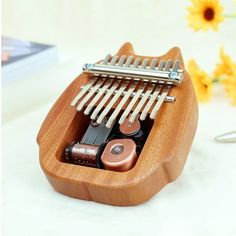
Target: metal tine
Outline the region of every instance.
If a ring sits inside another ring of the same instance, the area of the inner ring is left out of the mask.
[[[158,61],[158,60],[159,59],[154,59],[151,61],[150,68],[151,69],[153,70],[157,65]]]
[[[109,53],[102,62],[102,64],[106,65],[106,63],[107,65],[109,61],[111,57],[111,56]]]
[[[156,100],[156,99],[158,96],[160,92],[161,88],[161,86],[157,85],[156,86],[156,87],[153,93],[152,93],[150,98],[148,102],[144,108],[141,114],[140,119],[141,120],[145,120],[151,107]]]
[[[179,68],[180,61],[179,60],[175,60],[172,70],[172,71],[177,72],[177,71]]]
[[[71,106],[75,106],[77,103],[90,88],[92,86],[98,81],[98,80],[97,76],[96,78],[91,79],[91,81],[82,88],[84,89],[81,89],[81,90],[73,100],[71,103]]]
[[[116,61],[117,63],[118,55],[115,55],[112,59],[110,63],[111,65],[115,65]]]
[[[144,105],[145,103],[148,99],[155,86],[154,84],[149,84],[149,85],[141,100],[138,104],[130,117],[129,122],[132,123],[133,123],[136,118],[138,115],[140,111]]]
[[[137,81],[131,81],[132,84],[131,84],[129,89],[128,90],[125,94],[121,101],[119,103],[115,110],[113,112],[106,125],[107,128],[110,128],[112,126],[120,112],[127,101],[135,89],[138,83]],[[136,58],[132,66],[136,68],[140,63],[142,61],[141,58]]]
[[[162,86],[158,85],[157,85],[154,91],[151,95],[149,100],[142,112],[140,118],[140,120],[145,120],[147,116],[149,111],[159,94],[161,90]],[[165,66],[165,70],[169,70],[172,64],[172,60],[168,60]],[[160,68],[162,70],[164,66],[165,62],[166,61],[161,61],[158,69]]]
[[[142,67],[142,69],[146,67],[149,61],[149,60],[145,58],[142,62],[141,66],[140,67],[141,69]]]
[[[165,99],[165,98],[167,95],[171,87],[172,86],[168,85],[165,87],[164,88],[160,97],[152,110],[151,115],[150,113],[150,118],[153,119],[155,119],[156,116],[158,111],[160,108]]]
[[[173,60],[169,59],[166,64],[165,69],[165,71],[169,71],[172,66],[173,62]]]
[[[142,60],[139,56],[138,58],[136,58],[132,66],[133,67],[135,68],[138,67],[138,66]]]
[[[133,98],[132,99],[129,104],[124,111],[118,122],[120,123],[118,124],[122,124],[125,120],[129,114],[133,107],[136,103],[137,101],[140,97],[147,83],[143,83],[142,85],[135,94]],[[148,59],[144,59],[142,62],[141,66],[139,67],[144,68],[145,68],[148,62]],[[142,59],[141,58],[137,58],[134,63],[133,66],[138,67],[138,65]]]
[[[158,70],[163,70],[163,69],[165,65],[165,60],[161,60],[158,66]]]
[[[155,85],[151,84],[145,93],[141,100],[138,104],[130,117],[129,122],[132,123],[133,123],[136,118],[138,115],[144,104],[149,97],[149,96],[152,91],[154,87],[154,86]],[[149,61],[148,59],[144,59],[141,64],[140,68],[145,68],[147,65]],[[144,83],[144,86],[148,85],[146,84],[148,83]],[[144,90],[141,87],[142,91]],[[135,97],[137,95],[136,93]]]
[[[109,99],[112,95],[115,90],[121,82],[120,80],[116,80],[111,87],[107,93],[103,98],[96,108],[93,112],[90,118],[93,120],[95,120],[98,114],[105,104]]]
[[[93,86],[91,90],[83,99],[79,104],[77,108],[78,111],[81,111],[82,110],[84,106],[89,100],[96,92],[101,86],[104,83],[105,79],[101,79],[94,85],[96,86]]]
[[[122,55],[119,60],[118,62],[118,66],[123,66],[124,63],[126,59],[126,55]]]
[[[106,127],[109,128],[112,126],[124,105],[127,101],[136,87],[137,86],[137,82],[134,83],[130,82],[132,83],[130,87],[126,93],[125,96],[123,96],[122,100],[121,100],[116,108],[113,112],[108,121],[106,124]]]
[[[122,94],[123,92],[126,88],[129,82],[128,81],[124,81],[121,85],[114,97],[113,97],[109,103],[103,111],[99,116],[97,120],[98,125],[99,124],[103,121],[105,117],[112,108],[112,107],[118,99]]]
[[[114,81],[115,80],[111,79],[107,81],[102,87],[90,103],[89,103],[84,112],[85,115],[88,115],[91,111],[97,102],[101,97],[110,86]]]
[[[141,96],[144,89],[146,85],[146,83],[145,84],[144,82],[135,94],[125,110],[124,111],[118,122],[120,124],[124,123],[124,122],[132,109],[138,100]]]
[[[150,116],[151,119],[155,119],[156,116],[161,106],[165,99],[168,94],[168,93],[171,88],[171,84],[170,83],[164,87],[160,97],[157,102],[153,108],[151,113]],[[179,62],[177,59],[174,64],[172,72],[173,71],[177,71],[179,67]],[[169,70],[171,69],[166,66],[165,70]]]
[[[134,56],[129,56],[127,59],[125,64],[124,65],[125,67],[129,67],[132,62],[134,58]]]

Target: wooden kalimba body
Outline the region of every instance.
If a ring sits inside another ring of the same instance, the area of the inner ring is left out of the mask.
[[[57,101],[50,111],[42,125],[37,138],[40,155],[40,164],[49,181],[55,190],[66,195],[80,199],[89,200],[112,205],[125,206],[139,204],[147,200],[162,189],[167,184],[175,180],[181,173],[188,155],[197,126],[198,110],[196,98],[190,77],[184,68],[182,57],[179,48],[173,48],[163,56],[157,57],[147,57],[135,55],[131,43],[125,43],[114,57],[108,55],[105,59],[93,64],[84,64],[83,73],[74,80]]]

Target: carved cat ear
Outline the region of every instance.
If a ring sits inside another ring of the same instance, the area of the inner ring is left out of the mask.
[[[171,48],[168,52],[158,58],[160,59],[167,60],[171,58],[173,60],[179,60],[180,62],[179,66],[180,66],[181,69],[184,69],[184,63],[183,58],[181,52],[181,51],[178,47],[175,47]]]
[[[117,54],[118,56],[125,55],[134,55],[135,52],[134,51],[132,44],[129,42],[127,42],[123,44],[119,50]]]

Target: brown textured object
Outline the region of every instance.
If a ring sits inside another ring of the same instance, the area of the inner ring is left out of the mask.
[[[72,163],[87,166],[92,167],[96,167],[97,165],[97,163],[96,156],[98,152],[99,146],[93,145],[81,144],[78,142],[76,143],[72,143],[65,151],[65,160]]]
[[[136,205],[146,201],[162,189],[167,184],[173,181],[181,174],[193,140],[197,126],[198,112],[197,102],[191,80],[187,72],[185,71],[183,80],[180,85],[171,89],[170,94],[176,97],[175,103],[167,103],[163,104],[153,124],[138,160],[135,166],[131,170],[124,172],[117,172],[81,166],[62,162],[65,148],[74,140],[80,140],[84,133],[89,122],[89,118],[81,112],[77,112],[75,108],[69,105],[79,91],[81,86],[85,85],[89,80],[88,75],[82,74],[73,81],[60,97],[50,111],[42,125],[38,135],[37,140],[39,147],[40,163],[43,170],[49,181],[55,190],[66,195],[80,199],[89,200],[112,205],[123,206]],[[180,59],[180,68],[184,69],[184,66],[180,50],[175,47],[164,55],[156,58],[165,60],[170,59]],[[125,43],[118,52],[118,55],[135,55],[131,43]],[[155,57],[141,57],[152,59]]]

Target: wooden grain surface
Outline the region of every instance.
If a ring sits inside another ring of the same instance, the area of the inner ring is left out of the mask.
[[[196,99],[190,77],[185,70],[183,82],[179,86],[172,88],[170,95],[176,96],[176,103],[166,103],[162,106],[154,123],[138,160],[134,168],[126,172],[116,172],[65,163],[61,161],[66,146],[74,140],[78,140],[82,135],[85,130],[88,119],[83,113],[77,112],[75,108],[70,106],[70,103],[79,91],[81,86],[88,82],[88,76],[83,74],[76,78],[61,96],[52,108],[42,125],[37,138],[39,146],[40,163],[43,170],[49,181],[55,190],[69,196],[81,199],[90,200],[111,205],[124,206],[139,204],[149,199],[163,188],[168,183],[175,180],[181,173],[188,155],[197,126],[198,111]],[[172,48],[168,53],[160,57],[155,57],[161,59],[179,59],[181,62],[180,67],[184,69],[182,57],[179,48]],[[136,56],[130,43],[125,43],[119,51],[117,55],[132,55]],[[154,57],[141,57],[151,59]]]

